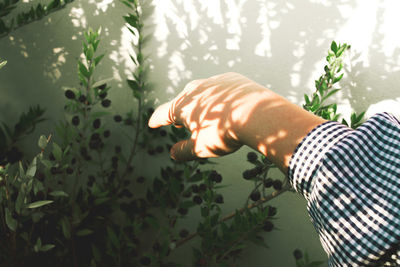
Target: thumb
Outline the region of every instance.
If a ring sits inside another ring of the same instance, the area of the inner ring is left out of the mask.
[[[171,102],[168,102],[163,104],[156,108],[156,109],[151,116],[147,125],[151,128],[157,128],[163,126],[169,125],[169,124],[173,123],[171,116]]]
[[[188,161],[200,158],[195,154],[194,149],[195,141],[192,139],[186,139],[188,140],[183,140],[173,145],[170,151],[170,157],[176,161]]]

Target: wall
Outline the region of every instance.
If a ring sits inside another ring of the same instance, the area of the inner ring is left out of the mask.
[[[368,1],[356,0],[290,0],[286,1],[274,0],[153,0],[154,11],[148,22],[148,33],[153,36],[146,50],[150,54],[151,80],[156,91],[152,96],[156,104],[160,104],[176,95],[190,79],[202,78],[228,71],[241,72],[301,106],[303,94],[313,92],[313,81],[320,75],[324,65],[324,58],[331,41],[346,42],[353,46],[347,58],[346,74],[342,84],[343,90],[337,97],[340,109],[344,116],[348,116],[351,110],[361,111],[368,110],[368,116],[380,111],[389,111],[400,117],[400,92],[398,85],[400,78],[400,36],[398,32],[400,3],[395,0]],[[118,1],[106,0],[76,0],[63,10],[20,29],[0,40],[0,57],[8,60],[8,65],[0,71],[0,120],[14,121],[30,104],[39,104],[46,108],[48,121],[35,134],[50,132],[62,111],[64,100],[62,86],[78,86],[76,74],[76,62],[81,50],[82,34],[89,26],[95,29],[102,26],[102,37],[101,50],[108,53],[97,74],[98,79],[113,77],[111,98],[116,105],[112,108],[119,112],[135,104],[130,98],[124,81],[131,68],[129,56],[131,40],[121,17],[127,11]],[[272,266],[295,266],[291,252],[296,248],[306,249],[315,260],[326,258],[306,212],[305,202],[299,195],[289,193],[272,201],[278,208],[277,230],[266,236],[270,249],[247,249],[238,266],[265,266],[265,260]],[[229,212],[240,206],[251,189],[251,185],[241,178],[241,172],[249,166],[244,160],[249,149],[243,148],[239,152],[213,161],[219,164],[214,167],[224,175],[224,183],[230,185],[225,191],[225,211]],[[176,257],[185,257],[186,251],[176,253]],[[143,163],[144,169],[152,163]]]

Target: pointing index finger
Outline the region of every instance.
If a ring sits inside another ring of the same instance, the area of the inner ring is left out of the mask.
[[[174,123],[173,119],[171,115],[171,102],[168,102],[163,104],[156,108],[156,109],[152,115],[149,120],[148,125],[151,128],[156,128]]]

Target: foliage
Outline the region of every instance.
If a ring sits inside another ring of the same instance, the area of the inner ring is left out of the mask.
[[[5,19],[6,15],[7,16],[21,3],[20,0],[3,0],[0,4],[0,38],[5,36],[9,34],[10,32],[15,30],[20,27],[30,23],[34,21],[39,20],[43,18],[51,13],[61,9],[65,7],[69,3],[73,2],[75,0],[51,0],[47,5],[39,3],[32,7],[26,12],[21,12],[16,15],[10,19]]]
[[[340,91],[340,88],[335,88],[334,85],[338,83],[343,77],[344,73],[342,72],[343,66],[343,57],[346,50],[350,49],[350,45],[345,44],[338,44],[334,41],[332,41],[326,60],[328,63],[324,68],[325,73],[317,80],[315,82],[316,91],[310,96],[304,94],[305,104],[302,106],[307,110],[327,120],[338,121],[340,114],[337,113],[337,103],[325,104],[327,100]],[[358,115],[356,113],[352,113],[350,119],[351,119],[350,124],[344,119],[342,119],[342,123],[353,128],[357,128],[362,122],[365,112],[363,112]]]
[[[30,162],[20,156],[15,160],[3,155],[0,170],[0,264],[7,266],[34,266],[38,265],[79,266],[182,266],[182,263],[171,263],[171,254],[194,238],[200,238],[200,245],[193,248],[193,266],[235,266],[238,258],[248,242],[267,248],[263,232],[267,233],[275,229],[274,218],[278,210],[266,203],[290,189],[289,182],[271,178],[268,173],[275,166],[264,157],[253,152],[247,153],[247,160],[253,167],[244,171],[242,177],[255,185],[243,207],[228,215],[223,215],[221,207],[225,200],[219,189],[224,188],[222,175],[212,169],[211,161],[199,160],[188,163],[177,163],[171,160],[159,169],[159,174],[153,178],[148,177],[137,162],[138,155],[146,153],[148,157],[164,157],[172,144],[189,136],[184,128],[151,129],[147,127],[147,121],[154,110],[148,98],[151,87],[147,79],[149,68],[142,48],[149,38],[144,34],[146,29],[144,23],[146,3],[134,0],[121,1],[128,9],[130,13],[123,18],[134,39],[132,61],[136,66],[126,81],[137,107],[123,114],[118,114],[112,111],[110,79],[97,81],[95,73],[105,55],[100,53],[100,31],[88,30],[84,35],[81,58],[77,64],[77,78],[79,86],[63,88],[66,99],[65,118],[58,124],[54,136],[41,136],[38,142],[39,152]],[[324,118],[337,119],[336,108],[333,104],[324,105],[326,100],[338,91],[332,87],[341,79],[341,58],[348,45],[337,45],[333,42],[327,59],[328,63],[323,76],[318,80],[316,93],[306,98],[305,108]],[[4,155],[22,138],[34,130],[36,124],[42,121],[43,110],[37,107],[22,115],[12,131],[5,123],[0,131],[1,139],[0,152]],[[189,212],[199,212],[199,221],[193,232],[179,227],[180,221],[185,219]],[[307,256],[302,257],[295,255],[297,266],[318,266],[321,262],[310,262]],[[351,123],[355,125],[362,119],[359,114]],[[6,1],[9,6],[19,1]]]

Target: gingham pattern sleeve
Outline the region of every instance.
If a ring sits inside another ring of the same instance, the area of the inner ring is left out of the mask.
[[[393,116],[387,113],[379,113],[372,117],[355,130],[349,128],[337,122],[326,122],[313,129],[296,148],[290,162],[288,173],[289,180],[294,189],[306,198],[308,211],[315,228],[319,235],[321,243],[328,256],[328,266],[400,266],[400,122]]]

